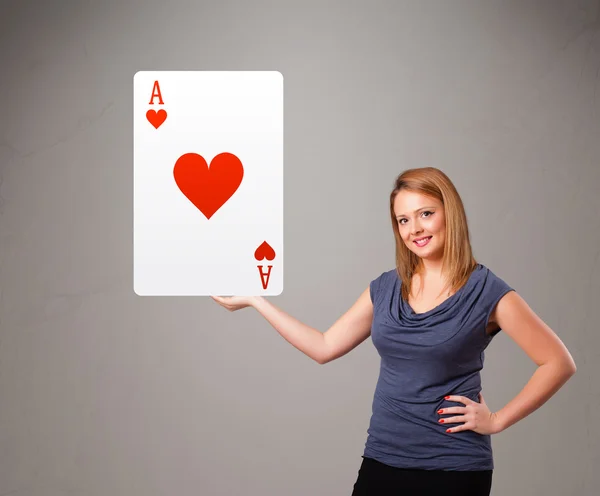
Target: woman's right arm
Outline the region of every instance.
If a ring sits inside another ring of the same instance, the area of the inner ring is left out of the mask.
[[[283,311],[261,296],[251,298],[251,304],[275,329],[282,337],[300,351],[320,364],[325,364],[348,353],[370,336],[373,311],[369,288],[367,288],[349,310],[343,315],[324,333],[301,322]]]

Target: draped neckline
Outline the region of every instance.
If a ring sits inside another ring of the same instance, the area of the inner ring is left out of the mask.
[[[481,268],[481,264],[477,264],[469,276],[466,282],[454,293],[434,307],[424,312],[416,312],[407,300],[404,300],[400,293],[399,297],[402,310],[402,314],[406,315],[407,314],[418,319],[429,317],[427,316],[434,314],[443,310],[456,300],[462,296],[462,295],[473,280],[475,273]],[[399,286],[401,292],[401,283]]]

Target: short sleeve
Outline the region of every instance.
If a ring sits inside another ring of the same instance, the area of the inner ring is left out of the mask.
[[[382,281],[386,274],[385,272],[379,276],[375,279],[371,281],[369,286],[370,290],[370,298],[374,306],[378,300],[378,297],[381,291]]]
[[[511,287],[505,281],[496,275],[489,269],[486,278],[484,291],[485,299],[484,297],[485,305],[485,326],[487,329],[488,322],[491,315],[497,304],[504,295],[511,291],[516,291]],[[501,328],[494,331],[493,336],[502,330]]]

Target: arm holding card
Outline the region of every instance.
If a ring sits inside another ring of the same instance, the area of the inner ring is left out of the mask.
[[[370,334],[373,314],[373,309],[368,287],[349,310],[337,320],[329,330],[324,333],[301,322],[278,308],[269,301],[262,297],[211,297],[217,302],[231,311],[251,306],[257,310],[278,332],[287,341],[300,351],[320,364],[324,364],[346,354],[368,338]]]

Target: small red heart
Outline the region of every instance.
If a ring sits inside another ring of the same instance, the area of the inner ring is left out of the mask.
[[[254,256],[256,260],[262,260],[265,258],[270,261],[274,259],[276,255],[274,250],[265,240],[256,250]]]
[[[163,124],[167,117],[167,112],[163,109],[158,110],[158,112],[152,109],[147,111],[146,116],[149,122],[157,129]]]
[[[209,167],[206,161],[201,155],[194,153],[188,153],[183,155],[176,161],[173,172],[176,183],[182,192],[208,219],[228,201],[236,191],[241,183],[244,171],[241,161],[233,153],[220,153],[212,159]]]

